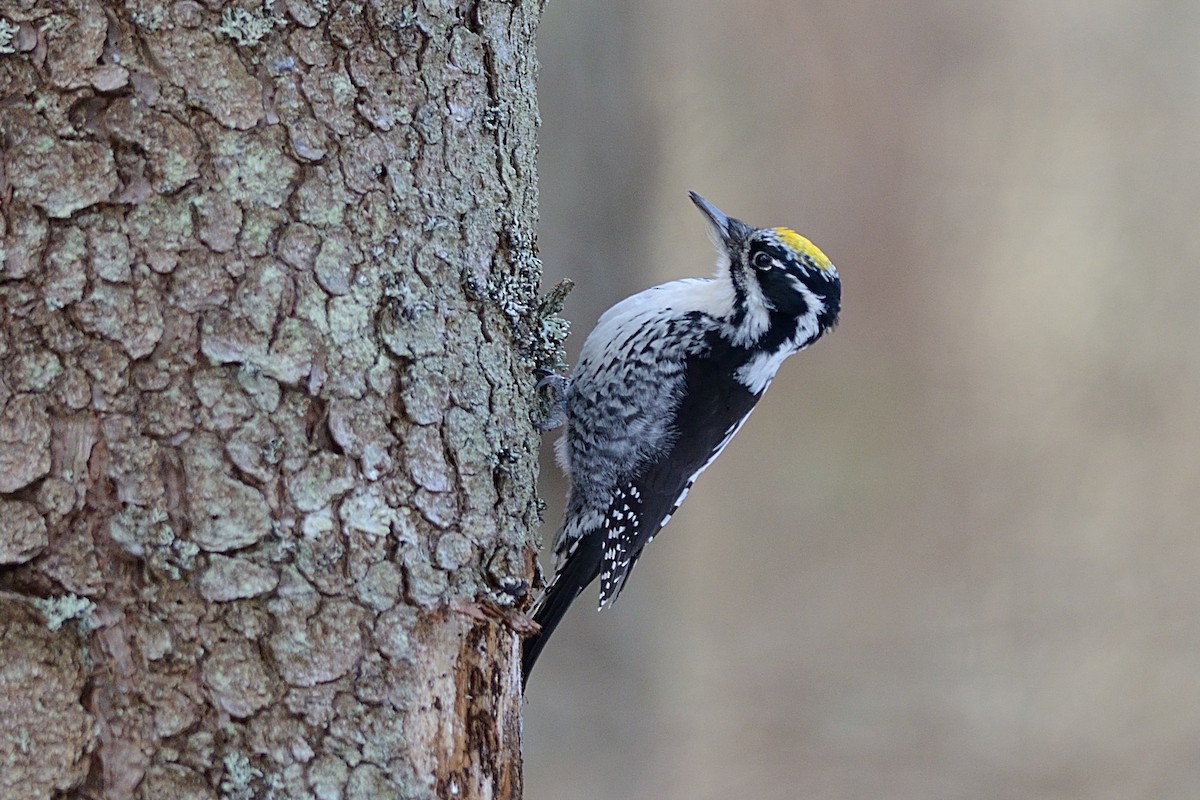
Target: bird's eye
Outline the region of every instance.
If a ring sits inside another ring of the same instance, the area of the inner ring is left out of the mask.
[[[771,269],[774,265],[774,261],[765,251],[758,251],[752,258],[752,264],[757,269],[765,271]]]

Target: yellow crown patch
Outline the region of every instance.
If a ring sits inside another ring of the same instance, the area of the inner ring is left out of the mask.
[[[798,253],[808,256],[820,270],[827,271],[832,269],[832,263],[819,248],[810,241],[793,230],[785,227],[779,227],[772,229],[783,243]]]

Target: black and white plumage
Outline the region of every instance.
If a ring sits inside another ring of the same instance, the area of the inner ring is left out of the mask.
[[[585,342],[579,360],[562,393],[567,427],[557,446],[558,459],[571,481],[565,518],[554,545],[557,571],[532,612],[542,631],[524,642],[523,669],[526,680],[544,645],[573,600],[598,576],[600,609],[617,598],[643,549],[678,509],[697,477],[719,454],[739,430],[785,360],[835,326],[840,309],[840,278],[827,257],[812,243],[788,228],[754,228],[726,215],[696,193],[690,197],[706,217],[718,256],[714,278],[677,280],[636,293],[605,312]]]

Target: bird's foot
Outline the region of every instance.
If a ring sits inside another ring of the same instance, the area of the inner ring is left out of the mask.
[[[544,401],[546,409],[544,419],[536,426],[542,431],[552,430],[559,427],[565,423],[567,415],[566,402],[566,395],[570,379],[554,373],[539,371],[542,376],[535,388],[538,395]]]

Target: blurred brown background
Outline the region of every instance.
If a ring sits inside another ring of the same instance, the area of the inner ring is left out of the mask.
[[[665,280],[709,273],[713,254],[685,190],[696,189],[729,213],[760,225],[790,225],[815,241],[839,267],[845,285],[842,323],[837,332],[787,363],[759,409],[642,560],[616,608],[596,615],[594,587],[578,601],[537,668],[525,712],[528,799],[594,798],[1155,798],[1200,798],[1200,5],[1192,0],[997,3],[661,0],[595,3],[553,0],[541,28],[542,248],[548,283],[571,276],[572,359],[600,311],[631,292]],[[558,525],[563,487],[545,450],[546,539]]]

